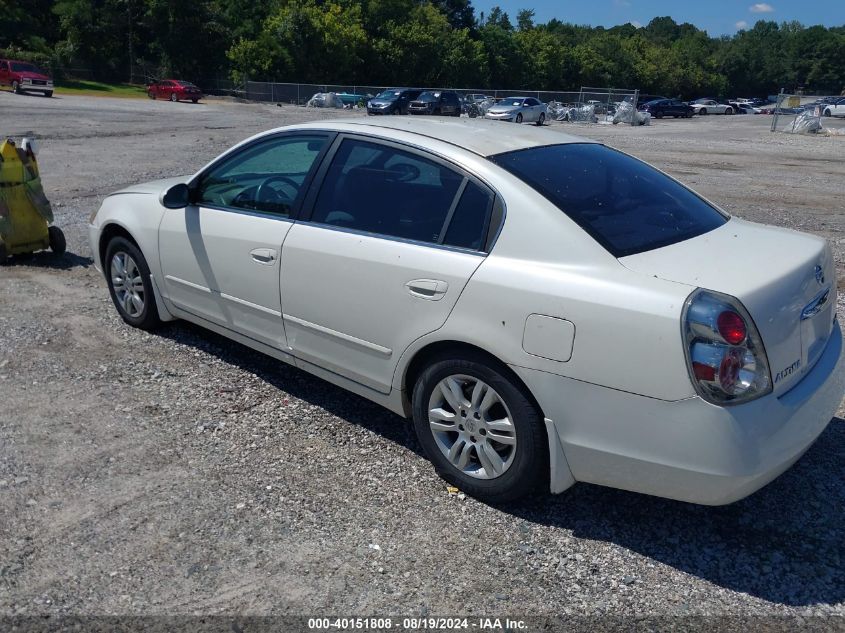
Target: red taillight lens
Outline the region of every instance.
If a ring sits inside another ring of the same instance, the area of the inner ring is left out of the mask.
[[[746,309],[736,298],[719,293],[699,289],[688,298],[683,313],[683,328],[686,356],[691,379],[699,395],[710,403],[721,405],[745,402],[769,393],[772,389],[771,376],[766,355],[760,335]]]
[[[697,379],[707,381],[714,381],[716,376],[716,368],[710,365],[700,362],[694,361],[692,364],[694,374]]]
[[[728,310],[720,313],[717,318],[717,327],[719,332],[726,342],[732,345],[738,345],[745,341],[747,334],[747,330],[745,322],[741,316],[734,311]]]

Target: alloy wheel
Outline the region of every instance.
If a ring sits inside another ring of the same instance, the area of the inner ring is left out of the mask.
[[[460,374],[454,374],[442,379],[436,386],[429,399],[428,412],[429,427],[439,450],[455,468],[467,475],[480,479],[494,479],[504,474],[511,466],[516,454],[517,442],[513,417],[501,396],[489,385],[476,377]]]
[[[145,293],[141,271],[133,258],[127,252],[119,251],[112,256],[111,267],[111,278],[114,291],[118,303],[127,316],[134,318],[140,317],[144,311],[145,301]]]

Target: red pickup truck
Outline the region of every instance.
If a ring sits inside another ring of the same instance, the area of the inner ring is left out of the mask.
[[[51,97],[53,93],[53,82],[51,78],[34,65],[28,62],[0,59],[0,86],[9,86],[15,93],[20,94],[26,92],[39,92],[46,97]]]

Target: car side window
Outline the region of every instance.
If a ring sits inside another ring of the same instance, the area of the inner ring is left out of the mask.
[[[484,247],[490,220],[494,198],[492,192],[472,181],[468,181],[448,225],[443,243],[452,246],[480,250]]]
[[[273,138],[249,146],[225,159],[202,177],[196,196],[196,203],[216,206],[258,211],[288,218],[300,202],[305,192],[303,186],[307,176],[327,141],[328,136],[308,134]]]
[[[530,98],[525,101],[527,106],[534,106],[539,105],[539,103],[536,99]]]
[[[423,242],[440,243],[445,222],[464,177],[446,166],[392,146],[354,139],[345,139],[337,151],[327,172],[315,204],[312,221],[323,224]],[[365,154],[369,157],[364,163],[358,160]]]

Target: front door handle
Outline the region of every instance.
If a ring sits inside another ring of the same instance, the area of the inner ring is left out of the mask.
[[[273,265],[278,253],[275,250],[267,248],[259,248],[251,251],[250,254],[253,260],[264,265]]]
[[[424,279],[417,279],[408,282],[404,285],[411,295],[420,298],[435,301],[442,299],[448,289],[448,283],[442,280]]]

